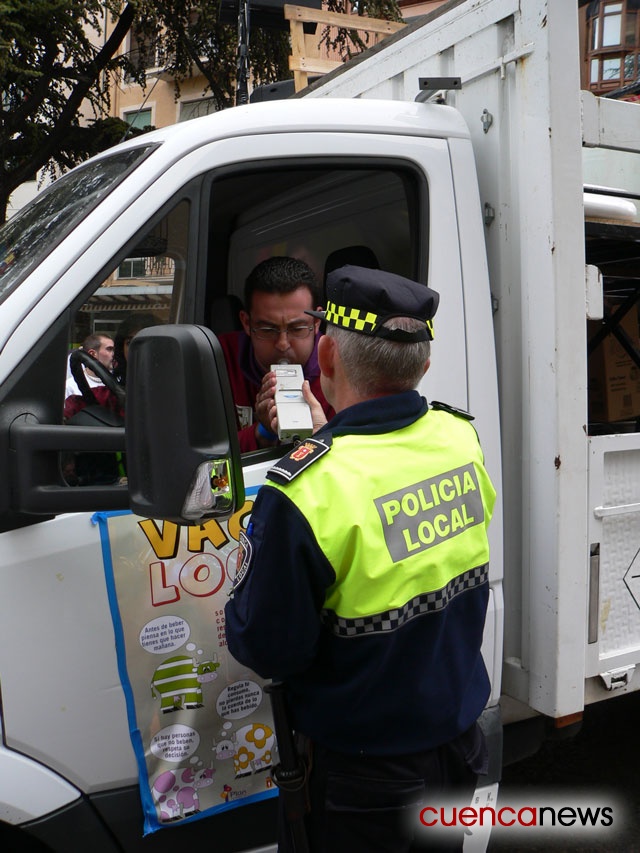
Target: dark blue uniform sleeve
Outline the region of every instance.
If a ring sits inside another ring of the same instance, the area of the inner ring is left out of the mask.
[[[306,520],[293,503],[279,490],[266,486],[259,491],[247,530],[246,571],[225,608],[226,635],[229,651],[241,663],[263,677],[285,678],[308,669],[315,657],[321,628],[320,613],[324,603],[327,589],[335,580],[335,573],[318,545]]]

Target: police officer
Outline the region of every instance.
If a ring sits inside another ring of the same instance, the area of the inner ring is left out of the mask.
[[[470,802],[478,773],[485,771],[486,749],[477,721],[488,699],[490,684],[480,651],[489,591],[487,529],[496,497],[470,417],[440,404],[429,404],[415,389],[429,365],[432,322],[440,295],[422,284],[383,271],[345,265],[328,276],[326,312],[309,312],[326,320],[327,330],[318,347],[323,392],[337,414],[310,439],[303,441],[269,471],[243,538],[233,596],[226,607],[227,641],[233,656],[261,675],[284,681],[294,730],[310,758],[308,837],[312,851],[400,851],[418,849],[435,836],[418,821],[422,806],[441,807],[444,796],[456,796],[464,806]],[[436,839],[435,849],[461,849],[461,835]],[[280,850],[292,849],[281,827]]]

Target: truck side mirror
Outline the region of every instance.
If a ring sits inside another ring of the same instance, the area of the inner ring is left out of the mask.
[[[179,524],[200,523],[207,519],[228,517],[244,504],[244,490],[234,406],[222,349],[215,335],[204,327],[188,325],[165,325],[142,329],[131,342],[127,367],[126,433],[127,469],[131,510],[142,516],[173,521]]]

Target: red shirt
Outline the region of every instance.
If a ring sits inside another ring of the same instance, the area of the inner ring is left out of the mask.
[[[91,389],[96,403],[112,411],[124,419],[124,410],[113,393],[103,385]],[[65,399],[63,413],[65,420],[68,420],[86,407],[87,403],[81,395],[71,395]]]

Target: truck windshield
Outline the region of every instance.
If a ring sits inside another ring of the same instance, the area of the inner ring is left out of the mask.
[[[87,163],[60,177],[11,218],[0,230],[0,303],[4,300],[28,273],[93,209],[109,194],[118,183],[140,164],[155,146],[145,145]]]

